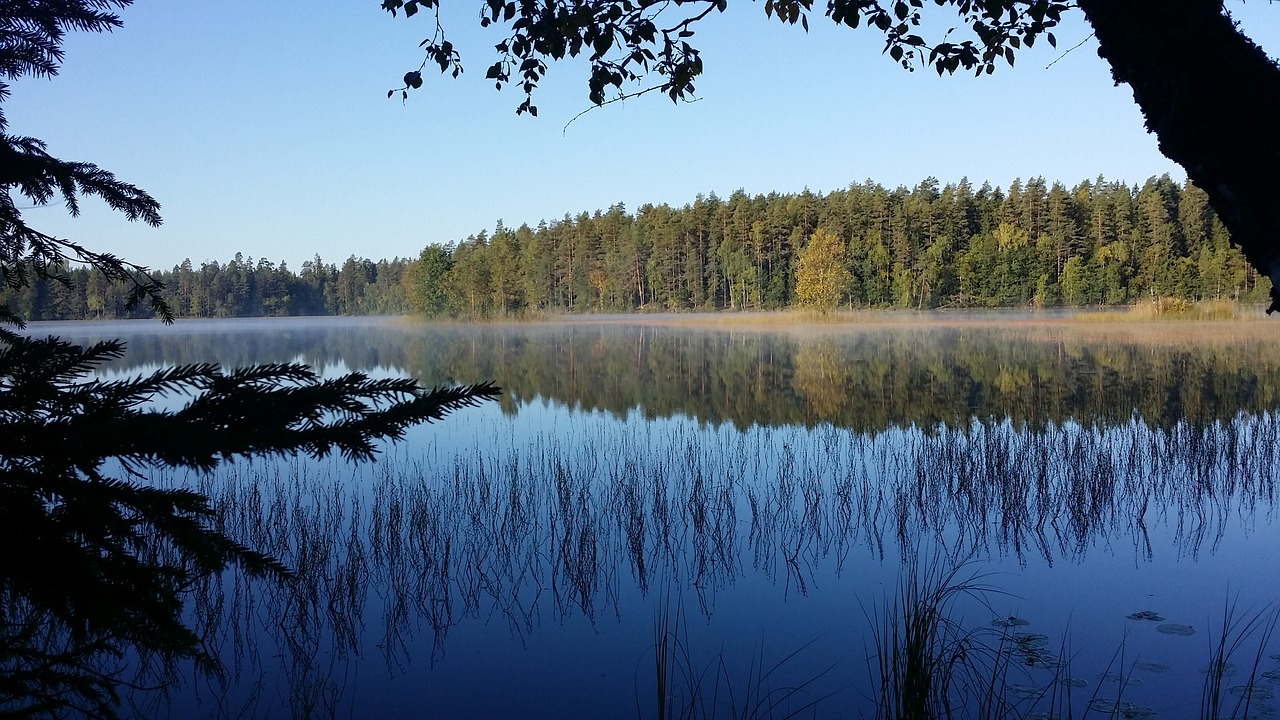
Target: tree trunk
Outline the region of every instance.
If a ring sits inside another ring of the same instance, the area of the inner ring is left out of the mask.
[[[1079,0],[1078,4],[1090,22],[1100,43],[1098,54],[1110,63],[1116,83],[1128,83],[1162,152],[1185,169],[1190,180],[1208,194],[1212,205],[1251,264],[1273,280],[1271,311],[1280,309],[1280,68],[1256,44],[1240,33],[1223,9],[1221,0]]]

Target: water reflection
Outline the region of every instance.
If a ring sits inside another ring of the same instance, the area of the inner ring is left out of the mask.
[[[1092,549],[1126,547],[1134,562],[1149,562],[1158,554],[1187,558],[1212,553],[1243,516],[1267,515],[1274,505],[1280,417],[1269,413],[1198,428],[1152,429],[1136,420],[1107,430],[1070,424],[1032,431],[1005,423],[972,423],[967,429],[900,430],[871,435],[834,428],[734,431],[683,422],[651,435],[638,415],[626,423],[598,424],[576,445],[542,434],[525,445],[478,456],[467,451],[440,465],[402,456],[355,484],[340,476],[344,466],[238,467],[228,474],[200,479],[233,535],[281,558],[299,573],[293,586],[258,585],[236,575],[214,580],[194,592],[195,619],[234,666],[227,692],[252,715],[270,714],[286,686],[290,714],[329,711],[358,694],[352,663],[376,661],[392,677],[447,663],[455,630],[472,622],[502,629],[514,648],[574,621],[630,625],[632,659],[649,646],[647,615],[629,616],[636,602],[661,602],[661,588],[681,588],[694,612],[711,624],[724,593],[759,586],[783,600],[781,609],[764,602],[756,622],[766,628],[790,598],[864,574],[869,562],[892,561],[926,546],[955,560],[1008,557],[1016,563],[1080,563]],[[850,666],[829,680],[837,689],[866,670]],[[249,691],[234,684],[244,677],[267,686]]]
[[[803,646],[793,686],[823,674],[807,698],[821,697],[819,716],[848,717],[867,712],[866,610],[890,589],[902,559],[922,552],[1002,571],[1000,608],[971,607],[969,618],[1026,617],[1055,644],[1070,630],[1081,677],[1103,673],[1119,641],[1172,669],[1128,695],[1171,714],[1195,698],[1206,658],[1160,634],[1126,636],[1125,614],[1153,609],[1184,625],[1204,624],[1229,588],[1260,604],[1275,595],[1255,560],[1280,552],[1272,519],[1280,437],[1279,345],[1245,323],[1222,335],[1157,328],[1156,332],[1060,327],[919,327],[765,332],[607,323],[473,327],[297,321],[126,326],[130,367],[212,361],[231,366],[285,360],[385,374],[411,373],[429,384],[493,380],[509,390],[500,409],[480,410],[419,434],[373,468],[328,464],[239,465],[217,476],[156,480],[194,484],[212,497],[229,533],[297,568],[298,582],[278,587],[229,574],[192,589],[191,617],[227,666],[223,678],[203,678],[159,662],[147,667],[139,683],[170,682],[167,693],[133,693],[137,716],[502,716],[531,707],[548,716],[652,715],[656,678],[640,666],[656,657],[654,614],[674,605],[686,614],[687,646],[701,669],[722,657],[725,677],[750,677],[750,658],[769,649],[780,658]],[[121,333],[113,324],[83,327],[82,335]]]
[[[503,325],[415,325],[407,322],[360,319],[277,320],[189,321],[167,329],[154,323],[33,324],[34,333],[52,327],[69,339],[121,335],[128,341],[128,352],[116,368],[213,361],[232,367],[258,362],[297,360],[319,367],[409,374],[428,384],[493,380],[507,391],[503,405],[510,413],[534,398],[550,399],[567,407],[609,411],[620,418],[638,407],[647,418],[680,415],[737,426],[828,423],[868,433],[892,426],[967,427],[973,417],[1044,427],[1047,423],[1118,424],[1136,417],[1166,429],[1184,420],[1197,424],[1280,408],[1280,336],[1259,322],[1212,326],[1152,324],[1140,329],[1054,322],[992,326],[969,323],[770,331],[581,321],[561,324]]]

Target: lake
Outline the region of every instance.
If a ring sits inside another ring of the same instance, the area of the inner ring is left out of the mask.
[[[323,319],[33,324],[29,331],[79,341],[123,337],[129,350],[106,374],[134,374],[170,364],[304,362],[331,374],[409,375],[428,385],[495,381],[503,398],[417,429],[373,463],[353,466],[334,459],[239,463],[208,476],[154,477],[156,484],[195,486],[211,496],[228,533],[297,569],[298,581],[281,586],[228,573],[190,591],[189,617],[226,668],[222,678],[151,664],[138,670],[146,683],[165,680],[166,690],[129,693],[126,711],[141,717],[801,717],[876,717],[879,660],[888,656],[886,630],[912,579],[950,577],[952,593],[938,598],[939,643],[968,647],[966,667],[953,681],[966,702],[1006,703],[1020,713],[1183,717],[1196,714],[1226,611],[1243,637],[1221,684],[1227,714],[1247,697],[1251,716],[1273,711],[1280,645],[1248,620],[1280,600],[1276,483],[1280,473],[1280,330],[1270,322],[1132,324],[1009,313],[868,315],[861,322],[792,324],[786,316],[589,316],[559,323],[448,325],[389,319]]]

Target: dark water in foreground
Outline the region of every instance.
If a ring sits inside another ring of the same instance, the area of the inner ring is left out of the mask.
[[[1042,654],[1018,656],[1002,692],[1025,713],[1050,702],[1021,696],[1070,676],[1089,681],[1071,692],[1077,718],[1092,700],[1117,697],[1167,717],[1193,716],[1226,601],[1234,599],[1238,616],[1280,599],[1276,497],[1280,444],[1280,335],[1271,324],[1128,327],[1000,320],[942,326],[914,323],[862,328],[679,327],[627,322],[465,327],[326,320],[36,326],[72,339],[124,336],[130,352],[114,372],[134,373],[164,364],[215,361],[228,365],[297,360],[337,373],[410,374],[428,384],[493,380],[508,391],[503,400],[419,430],[371,466],[307,460],[239,465],[211,477],[156,479],[198,486],[214,498],[230,533],[296,567],[300,581],[282,588],[229,575],[192,590],[191,616],[228,668],[225,679],[199,677],[188,668],[151,668],[174,682],[167,691],[133,693],[135,714],[149,717],[658,717],[657,656],[674,666],[665,699],[674,714],[691,703],[699,715],[856,717],[873,715],[870,628],[898,587],[905,558],[960,570],[993,591],[956,600],[949,616],[999,645],[993,618],[1029,620],[1011,631],[1046,635]],[[1166,622],[1195,628],[1190,637],[1156,630]],[[1164,622],[1125,619],[1136,611],[1157,611]],[[1100,677],[1109,668],[1127,673],[1127,685]],[[1259,672],[1280,666],[1268,647]]]

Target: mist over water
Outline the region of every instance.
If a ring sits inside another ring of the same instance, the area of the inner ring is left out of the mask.
[[[186,362],[306,362],[332,373],[408,374],[429,385],[493,380],[507,391],[501,401],[420,429],[369,466],[306,460],[240,464],[206,477],[156,477],[155,483],[192,485],[211,495],[230,534],[297,569],[298,581],[281,587],[228,574],[191,591],[191,617],[228,669],[220,680],[152,662],[145,677],[175,680],[167,691],[132,694],[138,716],[283,716],[488,717],[524,714],[570,717],[656,716],[654,664],[658,618],[677,618],[686,663],[716,695],[714,713],[740,715],[750,687],[804,687],[773,711],[782,715],[820,699],[804,716],[869,716],[869,616],[897,587],[904,557],[967,566],[996,591],[953,608],[965,626],[989,628],[994,618],[1020,617],[1084,680],[1077,707],[1096,697],[1121,697],[1172,718],[1198,702],[1207,645],[1230,597],[1243,609],[1279,600],[1270,567],[1280,551],[1275,519],[1275,481],[1280,468],[1280,345],[1264,325],[1107,327],[989,316],[966,322],[794,327],[608,321],[475,326],[317,320],[55,326],[69,340],[123,336],[129,351],[112,374]],[[1126,656],[1169,666],[1131,687],[1099,678],[1122,646]],[[1125,615],[1148,610],[1199,633],[1181,637]],[[1031,664],[1016,685],[1049,685],[1054,671]],[[694,682],[667,689],[677,703],[695,696]]]

